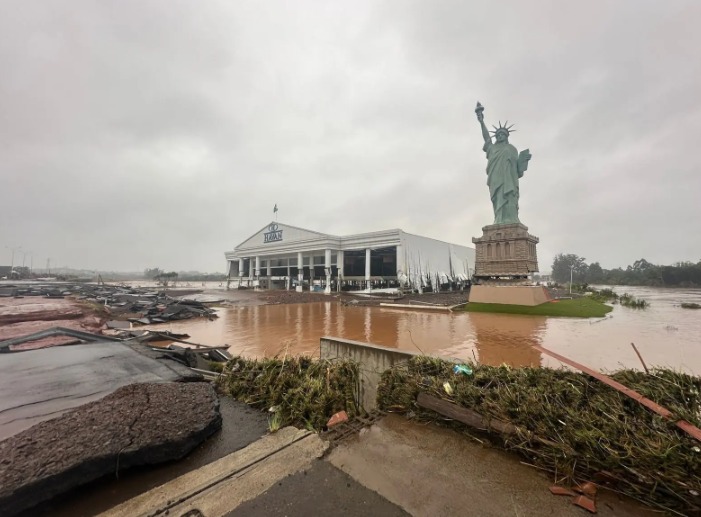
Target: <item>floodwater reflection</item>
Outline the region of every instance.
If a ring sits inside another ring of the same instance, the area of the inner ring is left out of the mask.
[[[541,353],[534,349],[533,345],[542,345],[542,336],[546,328],[546,317],[501,314],[473,313],[469,316],[474,325],[476,338],[475,345],[480,363],[491,365],[500,365],[505,363],[515,367],[536,366],[541,366]]]
[[[531,348],[531,344],[540,342],[540,336],[545,326],[545,318],[514,317],[506,315],[411,311],[373,307],[349,307],[333,302],[299,304],[243,306],[218,310],[219,318],[214,321],[187,321],[170,324],[167,328],[176,332],[188,332],[191,341],[212,345],[228,344],[231,354],[258,357],[291,354],[318,355],[320,337],[333,336],[428,354],[467,360],[477,359],[484,364],[497,365],[505,363],[515,366],[540,365],[540,354]]]
[[[651,302],[650,308],[643,311],[616,306],[609,316],[601,319],[551,318],[519,315],[410,310],[375,307],[348,307],[333,301],[307,304],[238,306],[219,310],[220,318],[214,321],[192,320],[151,327],[189,333],[192,341],[210,345],[228,344],[231,354],[259,357],[285,353],[319,355],[319,337],[333,336],[391,347],[464,360],[477,360],[485,364],[520,366],[533,365],[560,366],[559,362],[532,349],[533,343],[541,345],[594,368],[612,370],[624,367],[640,368],[640,364],[629,343],[634,342],[649,365],[665,366],[696,374],[701,373],[701,349],[698,345],[701,332],[701,312],[679,308],[681,302],[701,302],[701,289],[627,288],[630,292]]]

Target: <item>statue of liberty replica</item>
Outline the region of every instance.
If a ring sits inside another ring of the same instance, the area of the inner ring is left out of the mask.
[[[531,155],[528,149],[519,154],[514,146],[509,143],[509,137],[512,126],[508,126],[508,120],[505,125],[494,126],[494,143],[485,125],[482,105],[478,101],[476,111],[478,120],[480,124],[484,141],[483,149],[486,153],[488,162],[487,169],[488,184],[494,212],[494,224],[519,223],[518,212],[519,188],[519,180],[527,169]]]
[[[489,131],[484,121],[484,107],[478,102],[475,111],[484,143],[482,149],[486,154],[487,161],[486,174],[494,217],[493,223],[482,228],[483,233],[482,237],[471,239],[476,246],[476,256],[474,282],[480,286],[474,286],[470,296],[470,301],[483,301],[491,303],[505,303],[527,305],[534,305],[547,301],[542,296],[542,288],[532,301],[530,295],[523,297],[527,290],[521,289],[510,290],[492,289],[489,296],[480,296],[481,300],[473,300],[473,291],[485,291],[486,287],[528,286],[530,274],[538,271],[536,246],[540,239],[528,233],[528,228],[519,220],[519,181],[524,175],[532,157],[528,149],[519,152],[509,141],[510,136],[514,131],[507,121],[504,125],[492,126],[494,131]]]

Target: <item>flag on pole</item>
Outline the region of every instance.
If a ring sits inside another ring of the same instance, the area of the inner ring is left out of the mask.
[[[273,212],[276,213],[278,212],[278,208],[276,203],[274,206]]]

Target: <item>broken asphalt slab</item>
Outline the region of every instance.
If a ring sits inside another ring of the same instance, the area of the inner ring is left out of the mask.
[[[148,467],[132,469],[122,472],[116,477],[113,472],[93,483],[82,486],[20,514],[23,517],[68,517],[97,515],[181,476],[205,466],[245,447],[268,433],[268,412],[259,411],[229,397],[223,396],[219,398],[222,421],[222,428],[181,460]]]
[[[132,345],[111,341],[98,342],[0,354],[0,494],[0,515],[12,515],[75,487],[132,466],[153,464],[181,458],[222,426],[218,398],[211,384],[197,381],[203,378],[162,352],[139,345]]]
[[[42,421],[53,418],[70,409],[101,398],[121,387],[129,384],[152,382],[168,382],[200,379],[191,370],[163,354],[138,345],[131,346],[116,342],[100,342],[10,353],[0,355],[0,440],[6,438]]]
[[[78,486],[130,467],[155,464],[181,458],[221,427],[221,419],[218,398],[211,384],[202,382],[190,383],[162,383],[132,384],[121,387],[106,397],[66,412],[60,416],[43,422],[10,437],[0,443],[0,506],[3,516],[13,515]]]

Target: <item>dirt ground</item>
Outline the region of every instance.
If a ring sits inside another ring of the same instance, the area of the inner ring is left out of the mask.
[[[2,297],[0,301],[0,341],[33,333],[57,326],[93,333],[98,333],[109,316],[105,310],[98,305],[90,304],[71,298],[56,298],[30,297],[18,298]],[[29,344],[31,346],[21,346],[16,349],[40,348],[44,346],[51,346],[72,340],[72,338],[56,337]]]

